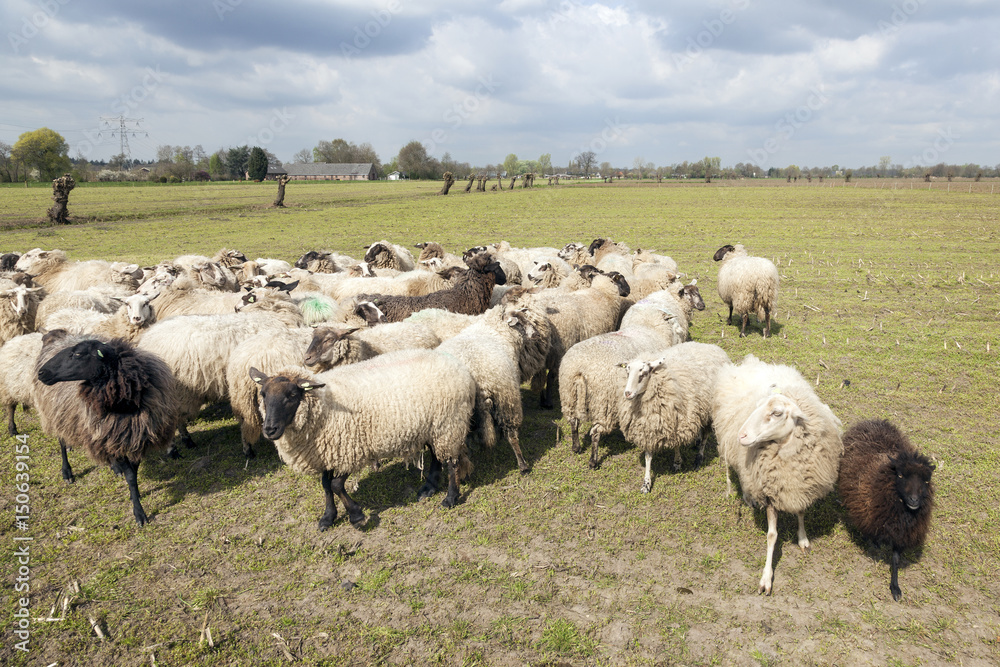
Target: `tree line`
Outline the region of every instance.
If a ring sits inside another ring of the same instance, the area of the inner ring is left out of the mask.
[[[513,177],[529,174],[550,175],[559,174],[610,179],[644,179],[783,178],[787,179],[837,177],[880,178],[979,178],[1000,176],[1000,165],[952,164],[941,162],[931,165],[893,163],[891,156],[881,156],[877,164],[848,169],[839,165],[814,167],[791,165],[765,168],[750,162],[723,167],[719,156],[658,166],[638,155],[629,166],[599,160],[595,151],[580,151],[565,166],[553,164],[551,154],[545,153],[534,159],[523,159],[512,153],[494,163],[476,165],[455,160],[448,151],[439,159],[428,154],[426,147],[420,141],[409,141],[387,163],[382,163],[371,143],[356,144],[339,137],[332,140],[320,140],[314,148],[304,148],[293,155],[291,163],[372,163],[380,177],[399,171],[405,178],[439,180],[448,171],[458,179],[474,175]],[[157,146],[155,160],[129,160],[125,155],[117,155],[106,161],[88,161],[81,155],[71,159],[67,141],[49,127],[22,133],[13,146],[0,141],[0,182],[49,181],[70,172],[77,181],[141,179],[175,182],[195,180],[264,180],[269,167],[282,167],[282,161],[267,148],[249,145],[222,147],[209,155],[202,146]]]

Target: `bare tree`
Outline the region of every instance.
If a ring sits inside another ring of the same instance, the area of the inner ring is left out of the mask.
[[[53,180],[53,197],[54,204],[47,212],[49,218],[53,224],[68,224],[68,206],[69,192],[75,188],[76,182],[69,173],[63,176]]]
[[[283,174],[277,178],[278,189],[277,196],[274,202],[274,207],[285,207],[283,202],[285,194],[285,187],[290,180],[290,178],[287,174]]]
[[[597,157],[594,151],[585,151],[577,155],[575,159],[583,171],[585,176],[589,176],[590,171],[596,164]]]
[[[444,182],[439,194],[443,195],[447,195],[454,184],[455,180],[452,172],[449,171],[444,173]]]

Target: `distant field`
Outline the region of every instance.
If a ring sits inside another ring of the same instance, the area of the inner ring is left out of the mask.
[[[700,287],[708,308],[694,317],[692,338],[721,345],[735,362],[748,353],[797,367],[847,426],[863,418],[886,417],[897,423],[936,464],[937,505],[928,545],[901,570],[902,603],[889,596],[887,550],[868,547],[845,524],[835,493],[805,513],[812,551],[802,555],[795,545],[795,518],[781,515],[773,596],[755,594],[765,554],[764,518],[725,494],[725,478],[713,442],[700,469],[686,451],[683,472],[673,473],[667,455],[654,462],[654,490],[643,496],[640,455],[618,435],[603,439],[599,471],[556,436],[560,411],[541,411],[527,387],[521,444],[532,471],[522,478],[507,443],[474,455],[476,470],[453,510],[415,500],[419,472],[397,462],[361,476],[355,498],[371,517],[364,532],[342,519],[327,533],[316,532],[323,496],[317,479],[291,474],[266,442],[248,465],[241,456],[238,427],[226,408],[210,406],[191,430],[200,447],[177,461],[149,460],[138,475],[144,506],[154,523],[136,530],[123,481],[71,452],[77,483],[67,487],[59,477],[58,446],[19,411],[31,449],[31,520],[26,534],[3,522],[0,560],[8,583],[17,569],[13,536],[31,535],[31,616],[44,617],[74,580],[82,586],[64,620],[32,622],[32,654],[17,653],[5,633],[0,659],[5,664],[164,664],[280,664],[293,658],[307,664],[628,665],[675,664],[997,664],[1000,660],[1000,448],[996,407],[1000,336],[1000,193],[989,183],[875,180],[857,182],[586,183],[496,192],[436,196],[439,183],[290,183],[284,210],[270,208],[274,183],[76,188],[69,214],[100,222],[0,231],[0,251],[61,247],[74,259],[102,258],[150,263],[185,253],[212,254],[224,245],[248,254],[293,260],[309,249],[327,248],[359,256],[364,245],[383,238],[405,245],[436,239],[452,252],[490,241],[556,246],[603,236],[669,254]],[[715,290],[717,267],[710,257],[720,245],[739,242],[776,262],[783,277],[773,338],[738,337]],[[44,217],[51,193],[41,188],[1,188],[0,225],[19,226]],[[5,441],[0,503],[14,507],[13,440]],[[97,640],[88,618],[99,622],[109,641]],[[14,610],[11,586],[3,588],[5,609]],[[207,622],[215,647],[198,641]]]

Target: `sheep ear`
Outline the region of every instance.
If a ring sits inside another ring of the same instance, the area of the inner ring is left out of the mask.
[[[665,357],[660,357],[650,362],[650,370],[654,371],[656,370],[665,364]]]
[[[308,392],[311,390],[319,388],[326,386],[324,383],[316,383],[306,379],[297,379],[297,384],[303,391]]]
[[[690,284],[692,286],[697,285],[697,279],[693,279]]]
[[[249,368],[249,375],[253,381],[259,384],[263,384],[268,378],[268,376],[254,367]]]
[[[283,283],[282,286],[278,287],[279,291],[289,292],[295,289],[298,285],[300,281],[296,281],[291,283]]]

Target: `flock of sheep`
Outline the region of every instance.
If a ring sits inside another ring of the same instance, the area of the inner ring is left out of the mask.
[[[672,258],[600,238],[557,248],[516,248],[505,242],[471,248],[459,257],[433,242],[418,244],[419,255],[385,240],[366,247],[363,261],[329,251],[308,252],[293,264],[223,249],[213,257],[187,255],[149,267],[96,260],[72,262],[62,251],[37,249],[0,256],[0,402],[7,410],[8,432],[17,436],[16,404],[35,407],[43,430],[59,439],[64,480],[74,480],[65,449],[76,446],[126,478],[137,524],[147,523],[137,484],[137,465],[154,450],[178,457],[173,436],[193,448],[186,424],[207,403],[228,401],[240,425],[243,451],[249,459],[262,435],[274,443],[282,460],[295,471],[320,475],[326,499],[320,531],[336,522],[338,498],[355,526],[366,521],[363,509],[347,494],[347,477],[387,460],[431,455],[418,496],[431,496],[446,485],[445,508],[460,502],[460,485],[473,469],[470,454],[506,438],[523,474],[531,470],[518,441],[523,412],[521,385],[529,381],[541,408],[552,408],[555,388],[574,452],[582,451],[581,425],[590,424],[590,468],[598,468],[600,438],[616,429],[645,454],[644,494],[652,489],[651,460],[656,453],[673,450],[675,470],[680,470],[680,448],[695,445],[701,466],[709,429],[713,429],[731,493],[730,470],[736,470],[746,503],[767,511],[767,556],[758,591],[771,593],[778,510],[797,515],[799,547],[809,549],[802,513],[838,486],[849,518],[865,536],[891,545],[891,593],[900,600],[897,572],[902,550],[924,542],[933,501],[932,466],[893,425],[883,421],[862,422],[843,433],[840,421],[793,367],[762,362],[752,355],[735,364],[721,347],[688,339],[693,312],[706,308],[695,280],[685,285]],[[725,245],[717,251],[719,296],[738,317],[742,336],[753,313],[768,337],[780,278],[772,261],[748,255],[742,245]]]

